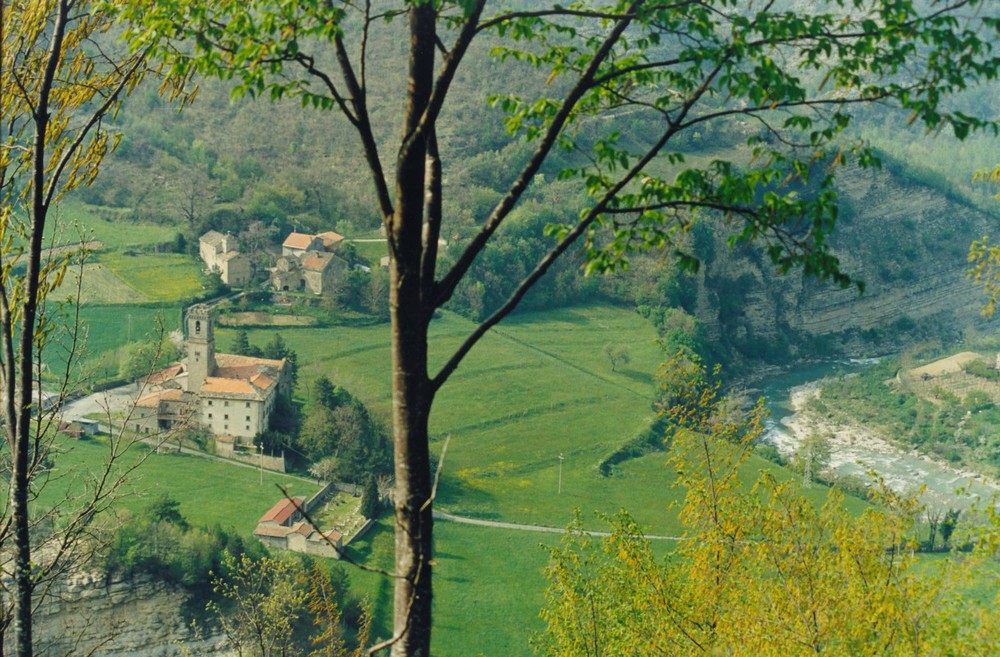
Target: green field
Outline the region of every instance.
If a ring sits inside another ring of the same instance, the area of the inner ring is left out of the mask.
[[[291,494],[310,496],[319,489],[318,485],[300,478],[264,471],[262,484],[260,472],[256,469],[194,456],[150,453],[145,445],[134,445],[124,455],[119,464],[121,468],[138,467],[125,480],[121,496],[114,508],[133,512],[143,509],[153,500],[166,493],[180,502],[180,512],[193,524],[203,526],[219,525],[234,529],[246,537],[251,534],[260,516],[282,497],[281,487]],[[36,504],[44,508],[53,505],[68,490],[77,491],[89,487],[90,475],[100,471],[109,451],[105,441],[97,440],[74,441],[68,439],[60,442],[60,451],[54,459],[53,475]]]
[[[194,297],[202,293],[203,287],[200,265],[192,257],[182,254],[152,254],[128,255],[118,252],[102,253],[99,261],[128,286],[144,296],[146,300],[166,303],[177,302]]]
[[[115,209],[103,210],[110,218],[121,217],[121,220],[109,220],[100,215],[102,210],[71,200],[66,200],[61,203],[54,213],[54,221],[47,224],[47,235],[53,244],[71,244],[88,240],[97,240],[103,243],[107,248],[116,250],[139,247],[145,245],[162,243],[173,239],[177,232],[177,227],[164,225],[130,221],[126,217],[126,211]]]

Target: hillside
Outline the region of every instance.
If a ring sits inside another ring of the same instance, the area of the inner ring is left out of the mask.
[[[965,277],[969,242],[994,229],[997,215],[981,210],[956,193],[910,179],[904,167],[889,159],[887,167],[878,174],[851,168],[842,172],[837,182],[842,201],[839,223],[832,242],[844,270],[865,283],[864,293],[805,278],[798,273],[778,278],[758,245],[730,254],[716,237],[714,253],[699,277],[697,315],[711,340],[731,345],[746,356],[759,355],[778,362],[795,357],[841,353],[860,356],[897,350],[911,341],[934,339],[956,341],[967,327],[981,324],[982,295]]]

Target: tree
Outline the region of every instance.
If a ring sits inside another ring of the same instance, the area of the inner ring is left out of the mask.
[[[556,656],[724,654],[738,656],[820,654],[853,656],[939,654],[988,655],[994,649],[1000,618],[987,602],[980,606],[968,595],[976,574],[993,555],[1000,526],[992,513],[974,555],[932,568],[914,558],[913,528],[920,506],[878,485],[878,502],[857,516],[844,509],[843,495],[834,487],[821,505],[803,495],[794,478],[782,482],[765,472],[749,490],[740,480],[751,444],[761,434],[763,414],[760,404],[745,418],[722,419],[717,386],[698,383],[685,388],[695,395],[664,411],[672,446],[670,464],[685,498],[679,515],[685,529],[668,559],[658,560],[638,525],[624,511],[612,520],[612,536],[597,540],[576,523],[552,552],[543,618],[547,628],[535,643],[539,654]]]
[[[627,348],[621,345],[618,345],[611,343],[605,345],[604,351],[610,360],[612,372],[617,371],[617,367],[619,364],[623,364],[627,365],[630,361],[630,356]]]
[[[950,540],[957,526],[960,514],[960,510],[952,509],[948,509],[940,523],[939,528],[944,548],[948,549]]]
[[[267,557],[254,558],[246,554],[235,556],[227,552],[224,557],[220,573],[215,574],[212,586],[221,599],[209,603],[208,608],[217,614],[223,631],[240,657],[292,657],[305,654],[306,646],[311,647],[310,657],[360,657],[366,653],[365,648],[369,638],[371,620],[368,606],[362,602],[358,611],[353,651],[349,648],[342,619],[343,595],[346,579],[342,572],[325,568],[319,564],[301,565],[292,560]],[[317,632],[307,638],[303,622],[314,626]]]
[[[247,331],[242,329],[237,331],[235,338],[231,347],[233,353],[240,355],[250,355],[251,347]]]
[[[779,272],[795,267],[843,286],[858,283],[842,272],[827,240],[837,218],[834,171],[848,161],[871,167],[877,160],[869,148],[836,139],[851,123],[853,106],[877,103],[901,107],[931,131],[950,126],[960,138],[988,123],[941,107],[944,96],[997,73],[998,61],[988,43],[999,22],[975,13],[982,0],[947,0],[923,14],[912,1],[859,0],[815,6],[810,14],[779,10],[771,3],[707,0],[675,3],[623,0],[599,8],[588,3],[490,3],[486,0],[396,1],[375,7],[369,2],[286,3],[263,0],[165,0],[154,5],[134,0],[126,16],[132,43],[153,49],[179,81],[201,74],[234,79],[236,94],[295,98],[318,109],[333,110],[355,128],[360,151],[372,177],[375,203],[388,236],[395,469],[396,580],[393,655],[427,655],[430,651],[433,499],[427,424],[436,394],[483,335],[510,313],[562,255],[581,243],[588,273],[623,268],[630,253],[645,248],[676,249],[696,221],[719,220],[732,231],[730,244],[760,241]],[[439,127],[465,59],[483,54],[490,47],[509,71],[519,67],[538,70],[536,81],[508,94],[500,87],[492,99],[513,139],[529,142],[530,156],[513,166],[506,189],[474,224],[471,236],[449,262],[439,260],[439,236],[450,234],[452,215],[445,217],[445,173],[451,145]],[[564,219],[546,228],[553,244],[510,293],[433,372],[429,366],[429,326],[437,310],[453,298],[472,267],[546,166],[579,181],[588,194],[562,208]],[[748,137],[744,164],[724,159],[688,165],[681,150],[688,135],[739,121]],[[371,66],[402,66],[407,82],[402,96],[376,105],[403,108],[391,166],[383,158],[385,127],[371,110],[370,81],[383,76]],[[408,58],[371,59],[367,38],[374,29],[395,29],[405,16]],[[698,266],[693,254],[679,254],[688,269]]]
[[[816,433],[811,433],[804,438],[793,455],[792,466],[802,477],[803,485],[808,487],[816,476],[829,466],[831,452],[830,437]]]
[[[109,470],[88,493],[88,499],[57,523],[62,532],[44,537],[28,505],[44,482],[40,468],[50,452],[54,415],[41,410],[42,351],[59,339],[70,354],[62,374],[57,397],[64,397],[79,345],[75,329],[61,334],[60,315],[64,309],[72,320],[77,308],[57,304],[53,295],[63,282],[72,254],[46,255],[43,245],[53,232],[49,212],[64,194],[93,180],[103,157],[117,144],[118,137],[109,132],[104,122],[143,76],[144,52],[140,50],[131,55],[92,46],[112,25],[107,6],[83,0],[49,0],[45,2],[0,2],[0,116],[0,314],[0,393],[4,434],[11,473],[0,540],[13,554],[12,591],[4,595],[4,606],[13,601],[14,652],[20,657],[33,655],[32,610],[55,576],[80,556],[72,550],[86,533],[91,519],[104,509],[120,482]],[[5,636],[11,618],[5,611],[0,632]],[[113,439],[112,459],[125,444]]]
[[[362,494],[360,512],[366,518],[377,518],[380,505],[379,495],[376,482],[375,475],[369,475],[366,481]]]
[[[307,600],[307,594],[299,576],[291,561],[266,557],[255,560],[245,554],[238,557],[226,553],[223,564],[224,577],[218,575],[213,582],[214,591],[227,603],[226,607],[210,601],[209,609],[217,613],[222,630],[240,657],[290,657],[301,654],[294,645],[293,634],[296,621],[302,613]]]

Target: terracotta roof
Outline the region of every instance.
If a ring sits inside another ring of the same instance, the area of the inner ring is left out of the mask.
[[[323,241],[323,246],[328,249],[345,239],[344,236],[338,234],[332,231],[326,231],[315,235]]]
[[[308,248],[315,236],[296,232],[291,232],[283,243],[283,247],[302,249]]]
[[[342,533],[336,530],[329,530],[325,532],[320,532],[321,536],[325,539],[327,539],[335,543],[339,542],[343,537]]]
[[[223,368],[251,366],[268,366],[276,368],[281,368],[284,364],[284,360],[278,360],[224,353],[217,353],[215,356],[218,367]]]
[[[263,372],[259,372],[250,379],[250,383],[263,390],[267,390],[276,383],[276,379]]]
[[[245,379],[233,378],[207,377],[204,382],[200,390],[201,394],[216,395],[230,395],[245,398],[260,399],[261,395],[257,388]]]
[[[149,385],[159,385],[178,376],[184,369],[183,363],[179,362],[172,364],[161,370],[151,374],[145,378],[145,383]]]
[[[145,396],[136,401],[136,406],[142,407],[153,408],[157,407],[161,401],[175,401],[179,400],[183,397],[184,391],[177,389],[168,389],[155,392]]]
[[[307,538],[309,538],[315,531],[311,524],[305,521],[300,521],[291,526],[291,533],[297,533]]]
[[[325,269],[334,258],[335,256],[332,254],[324,252],[313,252],[302,258],[301,262],[302,268],[317,271],[321,271]]]
[[[206,233],[200,237],[199,241],[206,243],[213,246],[217,246],[221,244],[224,238],[224,235],[216,231],[213,230]]]
[[[279,374],[284,366],[285,361],[251,357],[231,354],[216,354],[216,360],[217,366],[211,379],[220,379],[248,383],[261,390],[266,391],[273,387],[277,382]],[[221,391],[225,388],[232,388],[233,393],[247,392],[246,388],[237,389],[232,386],[217,382],[212,384]]]
[[[283,524],[289,520],[296,511],[305,501],[306,497],[294,497],[292,498],[283,498],[278,502],[265,514],[259,520],[260,523],[275,522],[279,524]]]

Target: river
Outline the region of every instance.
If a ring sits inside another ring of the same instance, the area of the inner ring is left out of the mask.
[[[867,476],[868,471],[874,471],[895,491],[915,494],[924,486],[921,500],[931,508],[966,508],[974,497],[992,495],[1000,492],[1000,484],[899,446],[862,427],[839,425],[833,428],[830,465],[840,476],[851,475]],[[767,400],[770,416],[765,423],[764,441],[774,445],[786,456],[792,454],[799,445],[804,419],[795,413],[791,397],[809,394],[820,386],[822,379],[856,372],[876,362],[872,360],[842,360],[803,364],[782,373],[764,378],[750,391],[753,396],[763,395]],[[792,425],[799,425],[799,435],[792,429]],[[958,493],[959,488],[965,490],[967,494]]]

